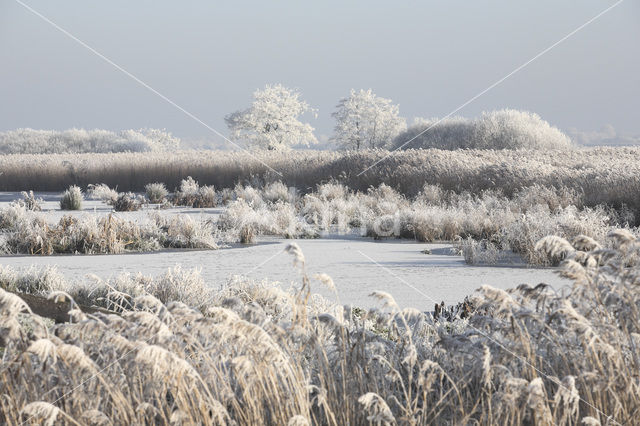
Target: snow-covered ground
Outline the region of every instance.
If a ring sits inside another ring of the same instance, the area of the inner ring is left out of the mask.
[[[452,244],[427,244],[401,240],[378,241],[353,235],[345,236],[330,235],[314,240],[288,240],[268,237],[260,239],[258,244],[249,246],[238,245],[211,251],[176,250],[142,254],[51,256],[0,256],[0,264],[21,268],[33,265],[56,265],[59,271],[70,279],[83,279],[89,273],[105,278],[125,272],[158,275],[177,265],[187,268],[201,268],[204,280],[216,288],[222,287],[233,275],[241,275],[257,280],[279,281],[284,287],[300,282],[300,272],[292,264],[292,257],[284,252],[285,245],[294,241],[300,246],[306,258],[306,267],[309,274],[326,273],[332,277],[337,288],[339,301],[365,307],[375,306],[375,301],[368,296],[373,290],[382,290],[391,293],[402,307],[413,307],[423,310],[432,310],[435,302],[456,303],[485,283],[503,289],[511,288],[523,283],[534,285],[544,282],[557,289],[569,282],[556,276],[553,269],[529,268],[522,266],[491,267],[466,265],[462,257],[452,253]],[[54,220],[63,214],[56,204],[58,195],[36,194],[46,200],[44,210]],[[107,214],[111,209],[100,202],[86,201],[85,213]],[[180,208],[162,211],[216,216],[221,209],[185,209]],[[312,290],[329,297],[335,297],[318,282],[314,280]],[[19,197],[19,194],[0,194],[0,206]],[[143,211],[117,214],[133,219],[147,213]],[[432,254],[421,253],[428,248]]]

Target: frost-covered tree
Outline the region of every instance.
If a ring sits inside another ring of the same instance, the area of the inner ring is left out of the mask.
[[[544,150],[557,149],[570,149],[573,145],[572,140],[560,130],[550,124],[535,113],[510,109],[505,109],[496,111],[483,112],[480,117],[473,119],[468,119],[460,117],[449,117],[441,120],[437,119],[417,119],[415,124],[399,135],[392,144],[395,149],[431,148],[451,150],[464,149],[536,149]]]
[[[332,140],[344,149],[388,148],[391,142],[398,134],[406,129],[406,120],[399,116],[399,106],[392,104],[391,100],[376,96],[371,89],[356,91],[352,89],[349,96],[340,100],[336,111],[332,115],[336,120],[335,133]]]
[[[284,150],[296,145],[307,146],[318,142],[313,134],[314,128],[308,124],[300,121],[299,117],[306,112],[315,112],[307,103],[301,100],[299,92],[285,87],[280,84],[275,85],[267,85],[264,89],[255,91],[253,104],[246,110],[234,112],[224,118],[230,130],[230,138],[235,141],[241,141],[258,148],[273,150]]]

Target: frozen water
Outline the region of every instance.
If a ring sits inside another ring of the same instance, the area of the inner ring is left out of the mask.
[[[56,265],[61,273],[71,279],[81,279],[89,273],[105,278],[125,272],[157,275],[178,264],[186,268],[201,268],[203,277],[211,285],[219,289],[232,275],[242,275],[258,280],[279,281],[284,287],[300,282],[300,273],[292,264],[292,258],[282,251],[290,241],[297,242],[305,254],[308,274],[325,272],[332,277],[336,285],[340,302],[366,307],[372,306],[375,301],[367,296],[374,290],[383,290],[391,293],[402,307],[410,306],[423,310],[431,310],[436,302],[457,303],[481,285],[486,284],[505,289],[524,283],[534,285],[543,282],[557,288],[569,282],[557,276],[552,269],[516,267],[467,266],[461,256],[449,254],[451,246],[444,244],[425,244],[399,240],[376,241],[366,238],[325,238],[313,240],[287,240],[268,238],[253,246],[237,246],[210,251],[177,250],[141,254],[53,256],[20,256],[0,257],[0,264],[22,267],[33,265]],[[326,296],[335,297],[314,280],[312,290]],[[433,254],[428,255],[420,252],[429,247]]]

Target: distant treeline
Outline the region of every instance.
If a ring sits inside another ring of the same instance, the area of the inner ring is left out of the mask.
[[[152,129],[128,130],[117,132],[95,129],[96,130],[71,129],[63,131],[49,130],[37,130],[25,128],[0,133],[0,154],[52,154],[75,153],[105,153],[128,152],[174,151],[179,148],[179,140],[164,130]]]

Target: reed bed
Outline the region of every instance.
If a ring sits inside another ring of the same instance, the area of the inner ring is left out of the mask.
[[[518,190],[509,197],[496,190],[488,190],[477,193],[447,191],[436,185],[425,185],[415,197],[410,198],[384,184],[359,193],[337,182],[318,185],[316,190],[304,194],[278,180],[261,186],[241,185],[216,191],[213,186],[203,186],[188,176],[173,195],[163,191],[164,207],[170,207],[172,203],[199,208],[221,206],[221,213],[217,220],[191,219],[186,215],[162,214],[154,211],[136,221],[126,221],[114,216],[85,214],[76,218],[65,216],[56,224],[49,224],[44,213],[31,211],[33,194],[23,194],[23,198],[0,210],[0,250],[10,253],[48,254],[59,253],[117,253],[125,251],[149,251],[170,247],[195,248],[217,248],[216,241],[252,243],[261,235],[272,235],[287,238],[318,238],[323,231],[343,233],[359,232],[362,236],[377,238],[406,238],[423,242],[452,241],[469,263],[500,263],[508,252],[516,253],[527,263],[533,265],[550,265],[556,262],[533,248],[542,236],[553,234],[569,239],[582,235],[602,240],[612,228],[625,227],[637,233],[629,224],[635,223],[635,215],[628,209],[617,210],[609,207],[584,207],[584,195],[567,188],[556,189],[536,185]],[[112,206],[115,211],[137,210],[150,202],[141,195],[118,193],[104,184],[90,186],[89,194]]]
[[[187,215],[163,215],[155,212],[138,221],[127,220],[112,214],[100,216],[86,213],[78,217],[65,215],[55,224],[50,224],[45,213],[29,210],[24,204],[15,203],[0,210],[0,253],[11,254],[49,255],[62,253],[71,254],[110,254],[137,251],[154,251],[166,248],[191,248],[214,249],[218,248],[218,241],[222,238],[215,225],[209,221],[194,219]]]
[[[233,234],[249,231],[256,235],[276,235],[288,238],[316,238],[324,231],[343,233],[359,232],[363,236],[377,238],[405,238],[423,242],[452,241],[464,255],[468,263],[499,263],[507,252],[517,253],[526,263],[533,265],[551,265],[558,262],[535,250],[535,243],[546,235],[556,235],[569,239],[582,235],[601,240],[614,228],[628,226],[636,220],[630,212],[622,212],[600,206],[595,208],[583,207],[583,195],[566,188],[558,189],[536,185],[522,189],[507,197],[499,191],[489,190],[476,194],[445,191],[441,186],[425,185],[415,197],[408,198],[387,185],[369,188],[367,192],[355,192],[338,182],[319,185],[315,191],[302,195],[293,188],[288,188],[281,182],[273,182],[261,188],[238,185],[230,195],[218,221],[219,228]]]
[[[561,273],[572,280],[572,286],[554,290],[543,285],[504,291],[484,286],[471,297],[472,312],[463,318],[435,319],[430,313],[399,307],[388,293],[374,292],[382,307],[367,312],[309,294],[310,279],[317,279],[332,289],[340,285],[324,274],[311,277],[306,272],[304,255],[295,244],[288,247],[300,273],[299,284],[286,291],[272,285],[237,280],[195,302],[188,293],[165,291],[195,281],[190,274],[172,279],[124,279],[125,286],[103,285],[114,304],[126,289],[143,289],[129,296],[115,314],[73,312],[74,322],[54,325],[31,313],[19,296],[0,289],[0,306],[2,347],[0,417],[2,423],[116,424],[121,423],[194,424],[384,425],[447,424],[630,424],[636,420],[640,403],[637,348],[640,331],[638,276],[640,242],[626,230],[610,233],[610,250],[586,236],[570,241],[548,236],[537,245],[539,250],[565,258]],[[24,275],[37,273],[0,270],[0,286],[10,289],[20,288]],[[79,297],[72,287],[50,278],[56,287],[50,297]],[[50,291],[44,283],[36,292]]]
[[[267,182],[279,180],[305,193],[319,185],[335,179],[355,191],[365,191],[370,187],[385,183],[403,194],[411,197],[419,193],[425,184],[439,185],[446,190],[476,193],[489,189],[498,190],[509,196],[520,189],[537,184],[549,188],[565,187],[583,194],[585,205],[592,207],[603,204],[620,208],[624,205],[636,212],[640,209],[640,148],[611,147],[565,150],[464,150],[452,151],[433,149],[396,152],[380,151],[345,152],[316,151],[270,152],[179,151],[170,153],[65,154],[47,155],[0,155],[0,191],[61,191],[74,184],[82,187],[99,182],[122,191],[143,191],[146,184],[161,181],[170,189],[178,188],[182,180],[190,176],[203,185],[213,185],[217,188],[233,188],[236,184],[258,179]],[[385,158],[369,170],[374,163]]]

